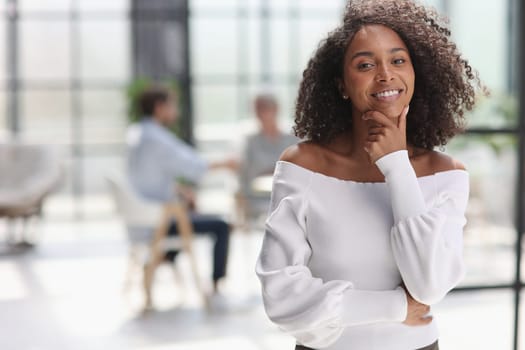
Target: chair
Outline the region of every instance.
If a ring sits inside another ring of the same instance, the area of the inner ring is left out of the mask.
[[[196,262],[192,247],[193,230],[187,209],[182,203],[162,204],[141,198],[135,191],[125,176],[121,174],[113,174],[106,177],[114,199],[117,210],[125,224],[130,244],[130,263],[127,275],[127,284],[129,284],[133,265],[139,264],[144,266],[143,283],[146,300],[146,309],[152,306],[151,294],[155,270],[162,261],[165,250],[181,250],[185,252],[189,259],[194,281],[203,298],[205,305],[208,306],[207,299],[201,285]],[[180,235],[175,237],[167,237],[167,233],[173,218],[176,220]]]
[[[257,229],[264,229],[264,222],[268,214],[268,210],[271,198],[273,178],[272,174],[263,174],[256,177],[250,182],[249,192],[245,194],[239,192],[236,194],[237,216],[238,226],[246,232],[250,232]]]
[[[32,145],[15,142],[16,143],[0,144],[0,217],[6,217],[9,224],[18,219],[22,220],[21,244],[33,245],[33,241],[27,236],[26,230],[29,219],[36,216],[40,217],[45,199],[58,185],[62,177],[62,169],[56,149],[50,146]],[[16,240],[12,236],[10,240]]]

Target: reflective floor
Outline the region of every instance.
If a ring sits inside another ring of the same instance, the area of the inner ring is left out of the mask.
[[[178,257],[177,266],[182,278],[175,280],[173,271],[169,265],[162,266],[157,277],[155,295],[156,311],[144,315],[140,313],[141,290],[139,276],[134,277],[128,289],[124,287],[128,259],[125,235],[120,221],[110,215],[102,218],[81,220],[47,219],[37,226],[41,241],[35,249],[6,250],[5,245],[0,256],[0,350],[136,349],[147,350],[206,350],[227,349],[258,350],[293,349],[293,339],[283,334],[266,319],[259,295],[259,285],[253,272],[255,259],[263,236],[260,232],[245,233],[236,231],[232,236],[229,276],[222,286],[226,309],[212,313],[205,313],[189,273],[189,264],[184,256]],[[481,349],[511,349],[512,323],[512,294],[507,291],[460,293],[450,295],[434,309],[441,331],[441,347],[446,350]],[[211,270],[209,254],[212,243],[205,238],[199,238],[195,248],[199,263],[201,279],[206,282]]]

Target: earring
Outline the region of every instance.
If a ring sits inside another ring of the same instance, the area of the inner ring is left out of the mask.
[[[342,97],[343,99],[347,100],[349,97],[348,96],[344,94]]]

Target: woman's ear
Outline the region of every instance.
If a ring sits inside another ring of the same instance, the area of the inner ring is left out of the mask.
[[[337,83],[338,90],[340,94],[341,97],[346,100],[349,98],[345,90],[344,82],[342,78],[337,78],[336,85]]]

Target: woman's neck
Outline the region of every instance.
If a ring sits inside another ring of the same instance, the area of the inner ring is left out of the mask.
[[[360,118],[354,118],[351,130],[345,132],[338,135],[333,141],[326,145],[327,148],[338,155],[355,161],[356,162],[364,164],[370,164],[369,154],[363,149],[367,141],[368,131],[368,126],[365,121]],[[416,156],[419,153],[416,148],[410,145],[407,145],[407,150],[410,157]]]

